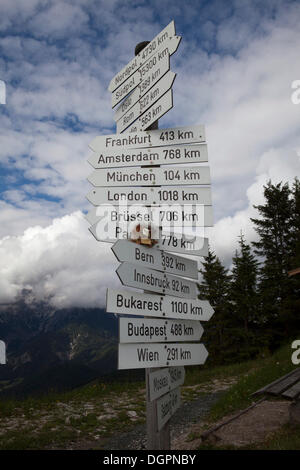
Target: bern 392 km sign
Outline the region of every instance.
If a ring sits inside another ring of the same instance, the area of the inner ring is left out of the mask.
[[[205,345],[200,342],[203,331],[201,323],[209,320],[214,312],[208,301],[198,300],[198,262],[184,255],[208,256],[208,239],[185,234],[185,228],[207,227],[213,225],[210,171],[204,125],[198,125],[149,130],[152,125],[173,107],[173,85],[177,75],[170,70],[170,58],[178,49],[181,39],[175,32],[175,25],[173,20],[111,79],[109,86],[117,134],[96,136],[89,145],[92,152],[88,160],[94,170],[88,178],[92,186],[87,198],[93,206],[86,218],[90,225],[90,231],[98,241],[112,243],[112,250],[120,264],[116,272],[123,286],[142,290],[121,290],[108,288],[106,309],[108,313],[120,314],[119,325],[118,369],[146,369],[147,383],[146,399],[147,405],[155,403],[154,432],[159,433],[163,431],[169,420],[180,406],[180,387],[184,382],[185,373],[184,366],[204,364],[208,355]]]

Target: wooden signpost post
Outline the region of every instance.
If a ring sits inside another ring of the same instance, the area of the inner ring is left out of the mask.
[[[97,240],[113,243],[112,250],[120,264],[116,272],[124,286],[145,290],[140,292],[107,289],[107,312],[131,316],[119,319],[118,369],[146,368],[146,404],[148,449],[170,449],[169,421],[180,405],[180,387],[184,382],[184,365],[204,364],[209,354],[204,345],[199,342],[204,329],[199,321],[208,321],[214,313],[208,301],[197,300],[198,265],[196,261],[186,258],[182,254],[208,256],[208,239],[179,232],[184,227],[204,227],[213,225],[209,167],[198,165],[208,161],[204,126],[200,125],[163,129],[158,129],[158,119],[173,107],[172,86],[176,75],[170,70],[170,57],[177,49],[181,39],[175,33],[175,26],[173,21],[151,41],[138,44],[136,48],[136,56],[110,81],[109,90],[112,94],[112,107],[119,105],[115,113],[118,134],[97,136],[89,145],[93,152],[88,159],[94,170],[87,180],[94,186],[86,197],[95,207],[85,216],[91,226],[90,231]]]

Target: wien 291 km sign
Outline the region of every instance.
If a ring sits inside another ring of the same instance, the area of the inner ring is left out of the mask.
[[[160,343],[140,344],[119,344],[118,365],[118,369],[135,368],[148,368],[172,366],[179,366],[204,364],[208,355],[208,353],[204,345],[200,343],[170,343],[166,344]]]

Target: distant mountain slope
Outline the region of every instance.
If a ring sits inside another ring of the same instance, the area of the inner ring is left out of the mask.
[[[0,366],[0,395],[9,395],[20,396],[56,390],[61,391],[73,388],[86,383],[98,377],[115,371],[117,367],[117,318],[101,309],[83,309],[79,308],[59,310],[54,310],[45,303],[34,303],[28,304],[23,300],[13,305],[0,307],[0,336],[7,344],[7,365]]]

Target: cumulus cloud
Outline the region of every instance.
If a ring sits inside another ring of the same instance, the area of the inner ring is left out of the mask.
[[[163,9],[160,1],[52,0],[1,0],[0,21],[1,40],[0,73],[7,86],[7,105],[1,108],[0,125],[0,169],[3,173],[0,201],[0,302],[13,301],[24,287],[29,288],[39,299],[48,298],[57,306],[81,305],[97,305],[104,300],[104,286],[117,283],[113,267],[115,262],[107,244],[98,244],[89,233],[81,212],[91,208],[85,197],[91,187],[86,180],[92,169],[86,162],[89,142],[97,135],[116,132],[107,87],[110,80],[131,58],[137,42],[152,38],[174,17],[177,31],[184,38],[177,52],[171,59],[171,67],[177,74],[174,86],[174,108],[161,119],[160,127],[206,124],[215,220],[215,228],[208,230],[211,246],[229,267],[241,229],[249,242],[257,237],[249,218],[256,215],[253,205],[263,202],[263,186],[268,180],[290,182],[299,174],[300,134],[299,106],[291,102],[292,82],[300,78],[299,60],[297,46],[300,42],[300,6],[296,3],[278,0],[222,2],[215,0],[208,4],[187,0],[184,9],[179,1],[165,0]]]
[[[79,211],[55,220],[48,227],[33,226],[25,230],[24,234],[20,236],[6,236],[0,242],[0,303],[7,303],[15,301],[24,289],[30,290],[34,298],[38,300],[48,300],[50,304],[58,308],[70,307],[75,305],[85,307],[104,307],[106,286],[117,286],[119,282],[116,274],[113,276],[118,264],[110,249],[110,244],[96,242],[88,230],[88,225],[81,212]],[[109,285],[107,274],[109,272]]]

